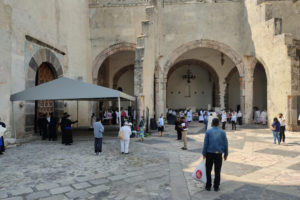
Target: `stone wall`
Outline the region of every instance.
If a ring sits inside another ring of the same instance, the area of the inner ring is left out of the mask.
[[[5,85],[7,93],[5,107],[0,107],[1,113],[11,113],[11,105],[9,101],[9,94],[23,90],[27,87],[26,82],[28,78],[28,72],[30,59],[30,50],[26,36],[29,36],[45,44],[35,43],[33,48],[40,49],[44,49],[55,53],[55,49],[65,53],[65,55],[58,56],[59,64],[62,66],[63,76],[80,79],[91,82],[91,68],[89,30],[89,13],[88,2],[85,0],[80,0],[75,2],[71,0],[57,1],[58,0],[42,1],[35,0],[21,1],[14,0],[10,1],[0,0],[0,7],[4,12],[1,11],[1,15],[7,15],[0,20],[5,19],[5,25],[0,28],[1,31],[5,28],[9,31],[7,37],[1,33],[1,40],[5,38],[6,45],[1,45],[0,50],[8,53],[10,55],[0,54],[0,59],[5,58],[6,62],[1,62],[8,71],[7,80],[11,80],[11,82],[6,81]],[[17,137],[22,139],[26,134],[25,126],[26,121],[30,121],[25,114],[34,112],[32,106],[26,106],[26,102],[16,102],[14,108],[15,112],[14,119],[15,120]],[[88,103],[80,103],[80,110],[83,114],[80,115],[80,119],[81,125],[88,124]],[[68,103],[66,110],[70,112],[74,116],[73,110],[76,110],[72,103]],[[47,62],[53,61],[46,53],[44,57],[40,59]],[[13,125],[13,121],[7,121],[8,124]],[[5,118],[11,119],[9,115]]]
[[[265,69],[267,77],[267,89],[268,93],[267,98],[268,100],[267,105],[269,120],[269,125],[273,117],[277,116],[279,112],[285,113],[283,114],[288,116],[288,96],[291,95],[291,59],[288,54],[288,51],[286,43],[286,35],[278,32],[278,27],[277,20],[274,18],[266,20],[266,5],[262,5],[258,8],[255,1],[247,0],[245,4],[249,18],[248,17],[248,22],[251,27],[252,39],[254,44],[255,50],[255,57],[261,62]],[[280,3],[286,3],[285,1]],[[261,18],[258,16],[262,16]]]

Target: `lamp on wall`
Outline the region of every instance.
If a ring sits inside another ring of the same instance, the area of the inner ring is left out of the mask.
[[[187,82],[188,83],[192,82],[190,81],[196,78],[197,77],[193,74],[192,73],[190,69],[188,69],[186,73],[187,74],[185,74],[181,77],[185,80],[186,78]]]

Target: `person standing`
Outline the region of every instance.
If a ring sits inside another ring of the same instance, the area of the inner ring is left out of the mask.
[[[235,111],[233,111],[231,116],[232,130],[236,130],[237,116]]]
[[[211,127],[212,129],[212,121],[214,117],[213,118],[213,114],[211,111],[208,117],[207,128],[208,131]]]
[[[205,111],[203,115],[203,116],[204,122],[203,120],[205,127],[205,132],[207,130],[208,122],[208,115],[206,111]]]
[[[145,126],[144,122],[144,118],[142,115],[139,125],[139,135],[140,141],[142,141],[143,143],[144,139],[144,132]]]
[[[222,129],[225,130],[227,119],[227,114],[224,110],[221,117],[222,127]]]
[[[192,110],[190,109],[188,109],[186,113],[188,123],[192,122],[192,118],[193,118],[192,114]]]
[[[278,120],[280,123],[280,142],[283,142],[281,141],[285,142],[285,124],[286,120],[282,113],[280,113],[279,116]]]
[[[96,118],[95,113],[92,113],[91,117],[90,118],[90,130],[93,130],[93,126],[96,121]]]
[[[274,144],[276,144],[276,140],[277,140],[279,145],[280,145],[280,140],[279,136],[280,128],[280,123],[276,117],[273,119],[272,128],[273,136],[274,140]]]
[[[2,121],[0,117],[0,124],[2,131],[0,131],[0,154],[4,154],[3,153],[5,150],[4,138],[3,136],[6,129],[6,124],[3,122]]]
[[[177,132],[177,140],[181,140],[182,138],[182,131],[180,119],[178,116],[177,119],[175,123],[175,129]]]
[[[57,130],[58,120],[54,115],[52,112],[50,115],[50,121],[48,127],[49,137],[49,141],[56,141],[57,137]]]
[[[266,125],[267,121],[267,111],[265,110],[263,110],[260,115],[260,120],[263,125]]]
[[[243,116],[241,111],[239,110],[237,114],[237,120],[239,125],[242,125],[242,116]]]
[[[181,149],[183,150],[187,150],[187,135],[188,127],[188,123],[183,116],[181,119],[181,124],[182,132],[184,133],[182,133],[184,145]]]
[[[47,119],[47,114],[43,114],[41,119],[40,124],[42,131],[42,140],[46,140],[48,137],[48,133],[47,128],[48,130],[47,126],[48,128],[48,123],[49,123]]]
[[[126,122],[125,122],[123,126],[121,127],[120,132],[123,131],[123,137],[120,141],[121,151],[122,154],[128,154],[129,148],[130,139],[131,131],[130,123]]]
[[[71,125],[78,122],[79,121],[71,121],[70,119],[70,115],[66,113],[65,112],[65,116],[62,119],[61,123],[62,135],[62,144],[69,145],[71,145],[73,142],[72,130]]]
[[[210,191],[212,184],[211,177],[211,173],[213,165],[214,165],[215,177],[213,187],[215,191],[219,191],[220,182],[221,176],[220,176],[222,164],[222,156],[224,153],[224,160],[226,160],[228,156],[228,142],[227,137],[225,131],[222,130],[218,128],[219,123],[219,119],[215,118],[214,118],[212,122],[212,128],[206,131],[204,142],[203,150],[202,151],[203,159],[206,159],[206,171],[207,181],[205,189],[208,191]]]
[[[95,139],[94,144],[94,148],[96,155],[100,155],[98,154],[102,152],[102,140],[104,129],[103,124],[102,126],[101,119],[99,118],[97,118],[95,123],[93,124],[94,130],[94,135]]]
[[[160,134],[161,138],[164,130],[164,122],[163,115],[162,113],[158,121],[158,130]]]

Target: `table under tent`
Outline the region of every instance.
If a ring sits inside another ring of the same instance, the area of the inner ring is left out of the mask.
[[[135,102],[136,98],[120,91],[100,86],[93,84],[85,83],[85,82],[64,77],[62,77],[42,84],[11,95],[10,100],[12,101],[13,123],[13,131],[16,139],[17,138],[16,131],[16,123],[14,109],[14,102],[19,101],[29,101],[52,100],[58,100],[77,101],[77,116],[78,114],[78,101],[93,101],[118,100],[118,110],[121,114],[121,101],[128,101]],[[121,125],[121,115],[119,114],[119,128]]]

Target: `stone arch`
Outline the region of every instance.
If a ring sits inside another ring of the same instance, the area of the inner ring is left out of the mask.
[[[132,43],[122,42],[123,43],[118,43],[110,46],[99,53],[93,62],[92,67],[92,75],[94,82],[96,81],[97,83],[98,73],[98,72],[102,64],[106,58],[118,52],[123,51],[135,51],[136,49],[136,44]]]
[[[215,70],[208,64],[207,63],[200,60],[190,59],[185,59],[174,64],[169,70],[167,76],[167,80],[174,71],[180,67],[184,65],[199,65],[210,73],[215,83],[215,107],[219,107],[220,105],[220,89],[219,78]]]
[[[53,71],[55,77],[58,78],[62,76],[63,76],[63,69],[61,64],[56,56],[51,50],[47,49],[41,49],[35,53],[31,59],[29,63],[27,72],[26,77],[26,88],[33,87],[35,86],[35,79],[38,68],[42,63],[47,62],[45,63],[50,63],[52,71]]]
[[[231,79],[235,73],[238,73],[238,71],[237,67],[233,67],[227,75],[225,79],[225,84],[226,84],[225,88],[224,101],[225,109],[228,110],[229,110],[229,83]]]
[[[122,68],[117,72],[115,74],[113,78],[113,89],[117,89],[117,84],[120,77],[126,72],[130,70],[134,70],[134,65],[130,65],[126,66]]]
[[[63,76],[63,70],[62,66],[60,62],[56,56],[51,50],[47,49],[39,49],[33,56],[30,60],[28,66],[26,74],[25,87],[28,88],[33,87],[35,86],[36,76],[37,71],[40,65],[44,63],[48,63],[50,68],[51,69],[53,73],[55,78],[58,78]],[[25,132],[33,132],[34,130],[35,116],[35,101],[27,101],[24,103],[25,107]],[[59,101],[55,102],[55,110],[57,110],[60,115],[63,111],[63,103]]]
[[[253,78],[254,74],[254,71],[258,63],[259,62],[263,67],[264,68],[267,80],[268,83],[270,78],[270,73],[268,69],[269,69],[266,64],[262,59],[257,56],[256,57],[254,64],[253,62],[251,69],[251,74]]]
[[[175,63],[178,57],[190,50],[197,48],[209,48],[217,50],[221,52],[230,58],[238,69],[240,77],[244,77],[244,64],[242,59],[239,54],[232,49],[232,48],[227,45],[217,41],[211,40],[204,39],[200,40],[197,40],[186,43],[174,50],[171,55],[170,54],[164,66],[165,77],[166,76],[167,76],[169,70]]]

